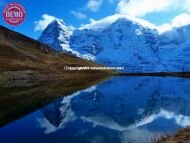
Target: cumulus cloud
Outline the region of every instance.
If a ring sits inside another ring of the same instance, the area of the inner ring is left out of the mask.
[[[190,25],[190,14],[188,13],[180,13],[182,14],[178,15],[171,20],[171,22],[162,24],[163,25],[156,25],[140,18],[138,18],[131,16],[119,14],[117,14],[110,16],[104,18],[99,20],[95,20],[92,18],[89,19],[89,24],[84,25],[80,25],[82,26],[78,29],[99,29],[104,28],[108,26],[114,22],[118,19],[121,18],[125,18],[137,23],[138,23],[146,27],[153,29],[157,29],[159,33],[164,33],[162,32],[170,31],[174,28],[180,27],[188,25]]]
[[[133,16],[142,17],[150,13],[155,12],[160,12],[167,11],[171,10],[180,9],[188,11],[190,11],[190,1],[188,0],[182,0],[184,1],[178,0],[143,0],[120,0],[117,6],[116,11],[118,13],[123,14],[127,14]]]
[[[166,23],[162,25],[158,26],[158,29],[159,33],[163,33],[163,32],[172,30],[174,28],[181,27],[187,25],[189,25],[190,23],[190,14],[186,13],[183,13],[179,15],[174,18],[170,23]]]
[[[156,29],[157,27],[153,24],[145,20],[139,18],[133,17],[127,15],[115,14],[116,15],[112,15],[99,20],[95,20],[92,18],[89,19],[90,23],[85,25],[83,25],[78,29],[101,29],[106,27],[110,25],[120,18],[122,18],[130,20],[136,23],[138,23],[144,26],[152,29]]]
[[[34,22],[35,26],[34,30],[37,31],[41,31],[45,29],[49,23],[50,23],[54,20],[57,19],[59,19],[53,16],[51,16],[47,14],[43,14],[40,20]]]
[[[71,15],[72,14],[79,19],[83,19],[87,18],[87,15],[81,12],[73,11],[71,11]]]
[[[89,0],[87,4],[87,8],[92,11],[95,12],[97,12],[100,8],[103,2],[102,0]]]
[[[186,13],[183,13],[175,17],[172,21],[172,26],[175,27],[179,27],[190,24],[190,14]]]

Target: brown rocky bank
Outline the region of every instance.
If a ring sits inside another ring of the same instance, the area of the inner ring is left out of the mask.
[[[170,135],[165,135],[159,138],[157,138],[153,139],[152,143],[190,143],[190,127],[186,127],[188,128],[182,129],[180,130],[175,133],[176,134]]]

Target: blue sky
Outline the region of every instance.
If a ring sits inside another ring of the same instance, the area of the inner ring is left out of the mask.
[[[176,21],[179,26],[182,20],[186,19],[184,23],[189,23],[190,18],[189,13],[190,8],[190,4],[189,0],[183,0],[183,3],[181,2],[182,0],[126,0],[14,0],[14,2],[18,2],[24,6],[26,10],[26,18],[23,24],[15,27],[10,26],[6,24],[1,16],[0,20],[0,24],[6,27],[14,30],[36,39],[39,37],[43,29],[44,24],[40,26],[42,27],[34,28],[39,25],[41,19],[42,24],[48,23],[47,19],[47,15],[50,21],[54,17],[59,18],[64,20],[66,24],[71,25],[75,27],[79,27],[83,24],[88,24],[91,19],[97,20],[116,13],[131,15],[133,16],[142,18],[156,25],[164,25],[166,28],[172,25],[172,20],[179,15],[183,13],[184,15],[177,19],[173,24],[176,25]],[[7,3],[12,2],[11,0],[0,0],[0,7],[1,13]],[[46,15],[45,19],[43,19],[42,15]]]

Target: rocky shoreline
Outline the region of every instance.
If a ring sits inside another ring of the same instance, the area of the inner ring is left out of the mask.
[[[154,138],[152,141],[152,143],[190,143],[190,127],[189,127],[182,129],[176,132],[175,134],[171,135],[164,135],[159,138]]]

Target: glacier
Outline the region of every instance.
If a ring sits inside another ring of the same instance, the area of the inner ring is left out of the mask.
[[[40,36],[39,41],[50,46],[51,47],[60,52],[63,52],[74,55],[81,58],[94,61],[98,63],[103,64],[107,66],[119,66],[125,68],[124,72],[173,72],[190,71],[190,61],[188,57],[190,56],[190,52],[189,47],[190,41],[188,37],[190,33],[190,25],[174,28],[171,30],[160,33],[158,28],[154,25],[145,20],[124,15],[116,14],[91,23],[83,26],[77,29],[72,29],[68,26],[61,20],[55,20],[47,26],[47,27]]]

